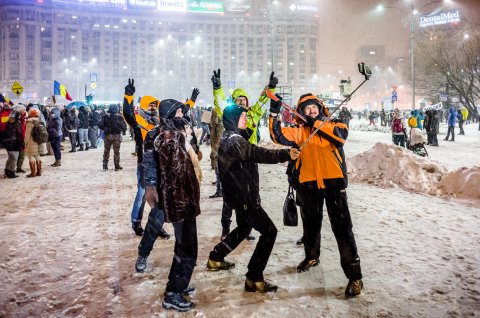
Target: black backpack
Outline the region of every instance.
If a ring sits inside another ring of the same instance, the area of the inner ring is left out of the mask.
[[[40,121],[38,121],[34,126],[32,129],[32,133],[31,134],[33,141],[37,143],[37,144],[41,144],[47,142],[49,137],[48,132],[44,123]]]

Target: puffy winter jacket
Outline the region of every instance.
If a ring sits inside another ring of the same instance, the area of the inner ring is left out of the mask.
[[[328,187],[346,188],[348,184],[346,162],[343,150],[343,146],[348,135],[348,129],[345,123],[330,122],[326,122],[317,133],[310,140],[308,144],[304,146],[296,163],[296,168],[300,170],[299,179],[300,183],[316,181],[318,188],[322,189]],[[315,128],[305,127],[288,127],[282,128],[278,117],[270,116],[269,122],[270,134],[272,140],[277,143],[289,146],[301,146],[308,138]],[[314,126],[318,127],[322,124],[322,120],[316,120]]]
[[[455,126],[457,119],[457,113],[454,106],[449,109],[448,120],[448,126]]]
[[[157,190],[159,198],[159,206],[165,211],[165,222],[178,222],[184,219],[198,216],[200,213],[200,193],[199,186],[192,161],[185,147],[185,136],[179,131],[170,125],[165,125],[161,123],[154,131],[159,133],[154,142],[157,172],[158,175]]]
[[[22,123],[14,118],[10,118],[6,125],[6,128],[3,142],[6,150],[9,151],[21,151],[24,147],[24,142],[22,128]]]
[[[63,122],[61,118],[60,117],[60,110],[56,107],[50,111],[50,117],[47,123],[47,130],[50,138],[58,137],[63,136],[62,128]]]
[[[99,125],[102,119],[102,118],[101,114],[97,111],[93,111],[90,116],[89,119],[89,127],[96,128],[98,128]]]
[[[99,126],[99,128],[103,130],[105,135],[118,135],[123,133],[126,132],[126,124],[122,116],[118,113],[109,112],[106,116],[103,117],[102,121]]]
[[[65,115],[65,127],[67,131],[77,131],[78,128],[80,124],[80,120],[78,118],[75,113],[75,110],[72,109],[72,110],[66,112]]]
[[[89,114],[83,105],[79,109],[78,120],[79,118],[80,124],[78,128],[84,129],[88,129],[89,125]]]
[[[273,164],[281,162],[285,162],[289,160],[289,150],[285,149],[277,150],[262,148],[252,144],[243,137],[235,132],[229,131],[225,131],[220,144],[218,156],[218,164],[225,202],[233,207],[242,207],[260,204],[258,163],[262,163]]]

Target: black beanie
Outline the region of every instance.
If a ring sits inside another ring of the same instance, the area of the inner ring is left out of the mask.
[[[224,109],[223,116],[223,124],[226,131],[231,131],[238,132],[239,130],[238,126],[238,122],[242,113],[247,111],[246,110],[246,109],[242,107],[235,105],[230,105]]]
[[[176,100],[172,99],[165,99],[160,102],[159,110],[158,108],[160,118],[169,119],[171,119],[175,117],[176,111],[184,106],[184,104]]]

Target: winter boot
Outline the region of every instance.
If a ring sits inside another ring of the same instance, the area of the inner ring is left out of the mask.
[[[115,165],[115,171],[118,171],[123,169],[124,168],[119,165]]]
[[[235,263],[226,261],[225,260],[221,261],[216,261],[212,260],[209,256],[209,258],[207,262],[207,270],[210,271],[229,270],[234,268],[235,267]]]
[[[318,265],[319,263],[319,259],[317,258],[318,259],[308,260],[306,259],[301,262],[297,267],[297,272],[303,272],[307,271],[312,267],[314,267]]]
[[[182,293],[183,296],[188,296],[192,295],[195,291],[195,288],[192,286],[188,286]]]
[[[11,179],[19,177],[15,174],[15,171],[13,171],[5,169],[5,176],[10,179]]]
[[[41,176],[42,168],[42,161],[36,161],[37,169],[36,177],[37,176]]]
[[[165,240],[167,240],[172,236],[162,227],[161,227],[158,235],[159,237]]]
[[[36,175],[36,163],[35,161],[33,162],[29,162],[29,164],[31,172],[27,177],[35,177]]]
[[[107,163],[103,163],[103,170],[106,171],[108,170],[108,164]]]
[[[349,282],[345,290],[345,295],[348,297],[354,297],[360,294],[362,289],[363,289],[363,283],[361,279],[359,280],[349,280]]]
[[[181,293],[167,292],[166,291],[164,299],[162,303],[163,308],[168,309],[174,309],[180,312],[185,312],[190,310],[194,307],[192,302],[185,299]]]
[[[143,273],[146,268],[147,264],[147,257],[141,256],[139,255],[136,262],[135,267],[135,268],[138,273]]]
[[[61,160],[55,160],[55,162],[50,166],[55,167],[61,166]]]
[[[278,288],[279,287],[275,285],[268,281],[264,280],[257,282],[255,282],[247,278],[245,282],[245,291],[250,292],[258,292],[263,293],[272,292],[276,292]]]
[[[20,167],[19,166],[16,170],[17,173],[25,173],[27,172]]]
[[[83,144],[80,144],[80,149],[77,151],[84,151],[84,148]]]
[[[144,231],[141,225],[141,223],[140,221],[136,221],[132,223],[132,228],[137,236],[141,236],[143,235],[143,231]]]
[[[89,144],[87,142],[85,150],[88,151],[90,148]]]

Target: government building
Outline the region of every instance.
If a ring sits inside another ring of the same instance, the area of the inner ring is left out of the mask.
[[[44,98],[52,94],[54,80],[63,84],[74,99],[84,100],[86,94],[94,94],[95,101],[121,101],[128,78],[134,78],[138,96],[153,95],[159,98],[189,98],[192,87],[199,87],[202,93],[199,98],[205,105],[212,102],[210,78],[214,69],[220,68],[223,87],[230,89],[238,87],[246,88],[254,101],[267,81],[272,68],[282,85],[308,88],[314,85],[318,70],[317,60],[318,38],[318,9],[314,6],[306,5],[292,1],[259,1],[133,0],[1,0],[0,8],[0,92],[11,98],[16,98],[10,88],[15,80],[25,88],[21,98],[43,102]]]

